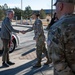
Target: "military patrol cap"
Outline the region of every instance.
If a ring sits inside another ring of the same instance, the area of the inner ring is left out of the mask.
[[[58,2],[60,2],[71,3],[75,4],[75,0],[56,0],[56,2],[54,5],[58,4],[56,3]]]

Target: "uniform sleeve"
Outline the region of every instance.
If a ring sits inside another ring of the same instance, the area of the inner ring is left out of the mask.
[[[14,29],[11,25],[11,23],[9,19],[6,19],[5,22],[4,22],[6,27],[9,32],[14,32],[19,33],[19,30]]]
[[[37,33],[35,37],[38,38],[43,32],[43,30],[42,21],[38,20],[35,24],[36,24],[36,32],[34,33]]]
[[[54,64],[55,73],[56,71],[57,75],[74,75],[72,71],[71,72],[71,68],[70,68],[68,63],[67,60],[65,50],[65,38],[64,33],[65,35],[65,30],[64,30],[61,28],[56,28],[55,30],[53,29],[50,35],[52,38],[51,37],[51,42],[50,47],[52,52],[51,56]]]

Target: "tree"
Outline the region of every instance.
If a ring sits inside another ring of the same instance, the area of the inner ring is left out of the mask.
[[[29,19],[31,17],[32,11],[31,7],[29,6],[28,5],[25,9],[24,13],[24,17],[25,19]]]
[[[4,11],[0,9],[0,20],[3,20],[4,16],[5,18]]]
[[[2,10],[2,6],[0,4],[0,10]]]
[[[3,7],[6,11],[8,9],[8,5],[5,3]]]
[[[40,17],[41,19],[45,19],[46,18],[46,14],[44,10],[42,8],[40,11]]]
[[[16,20],[16,16],[19,21],[21,18],[21,13],[24,12],[20,9],[16,7],[17,8],[13,8],[13,9],[15,13],[15,18]]]

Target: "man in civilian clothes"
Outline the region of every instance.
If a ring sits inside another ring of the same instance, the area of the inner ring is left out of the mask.
[[[5,67],[9,67],[9,65],[14,65],[16,63],[11,62],[9,59],[9,43],[11,39],[11,33],[14,32],[18,33],[21,32],[22,34],[22,31],[17,30],[13,29],[13,27],[11,25],[11,20],[13,19],[14,15],[14,11],[12,10],[8,10],[7,13],[7,15],[4,19],[2,23],[1,30],[1,38],[3,42],[3,44],[4,52],[3,50],[2,62],[3,60],[2,65]]]

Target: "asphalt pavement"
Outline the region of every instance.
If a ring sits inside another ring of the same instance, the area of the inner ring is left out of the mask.
[[[32,32],[31,32],[24,34],[24,35],[20,33],[20,34],[17,35],[20,37],[20,44],[19,45],[14,52],[10,54],[10,60],[13,62],[15,62],[15,65],[13,65],[7,68],[3,67],[2,66],[2,61],[0,61],[0,75],[53,75],[53,68],[52,63],[48,65],[44,65],[45,61],[46,63],[46,58],[45,58],[43,54],[42,56],[42,63],[41,61],[42,66],[39,68],[33,68],[33,64],[34,66],[37,61],[36,56],[36,52],[35,41],[33,40],[34,34],[33,30]],[[20,26],[14,26],[15,29],[24,30],[31,27],[31,24],[30,26],[24,25],[26,26],[22,25]],[[0,60],[2,60],[2,55],[0,55]],[[47,33],[46,30],[45,33]]]

